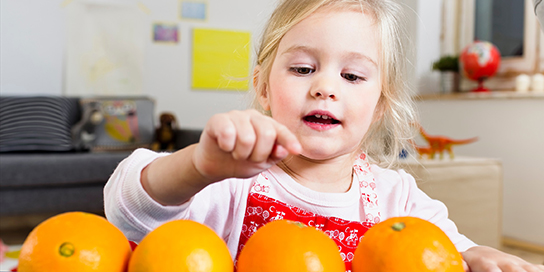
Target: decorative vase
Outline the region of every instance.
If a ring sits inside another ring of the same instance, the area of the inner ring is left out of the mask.
[[[450,93],[459,92],[459,85],[460,77],[458,72],[448,71],[444,71],[440,73],[440,90],[442,94],[446,94]]]

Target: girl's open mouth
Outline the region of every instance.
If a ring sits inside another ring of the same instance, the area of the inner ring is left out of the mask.
[[[314,130],[320,131],[324,131],[332,129],[340,125],[342,123],[334,117],[334,115],[326,111],[312,111],[307,115],[303,117],[304,123],[309,127]]]
[[[315,115],[309,115],[304,117],[303,119],[307,122],[309,122],[324,125],[338,124],[341,122],[327,115],[313,114]]]

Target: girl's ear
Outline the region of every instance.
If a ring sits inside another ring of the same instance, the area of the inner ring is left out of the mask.
[[[253,77],[253,85],[254,89],[258,94],[259,92],[257,85],[258,87],[258,80],[260,69],[260,65],[258,65],[254,68]]]
[[[259,103],[264,110],[269,111],[270,109],[269,97],[267,91],[267,86],[264,82],[260,82],[260,65],[257,65],[254,70],[253,77],[253,84]]]

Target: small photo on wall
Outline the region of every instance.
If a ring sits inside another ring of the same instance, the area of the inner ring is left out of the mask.
[[[190,20],[205,21],[207,18],[207,2],[200,0],[179,0],[180,6],[179,4],[180,10],[180,19]]]
[[[152,29],[153,29],[152,33],[153,39],[154,42],[163,43],[178,43],[179,39],[179,34],[178,25],[174,23],[154,23]]]

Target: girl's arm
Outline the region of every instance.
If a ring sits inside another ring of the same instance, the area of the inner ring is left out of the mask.
[[[204,129],[198,144],[192,145],[169,156],[158,158],[142,171],[141,182],[144,189],[154,200],[166,206],[174,206],[182,204],[209,184],[228,178],[246,178],[251,177],[271,167],[290,153],[297,154],[301,152],[301,146],[297,139],[288,129],[271,118],[263,115],[254,110],[236,111],[214,115],[209,121]]]
[[[172,155],[168,153],[159,153],[146,149],[138,149],[121,162],[110,178],[104,189],[104,202],[105,213],[108,220],[122,230],[129,240],[138,242],[148,233],[159,226],[169,221],[179,219],[188,219],[205,224],[213,229],[221,237],[227,237],[233,225],[231,221],[244,215],[231,207],[237,207],[246,202],[252,179],[230,179],[207,186],[184,204],[177,206],[165,206],[152,199],[142,186],[140,175],[143,169],[159,158]]]
[[[298,153],[301,148],[297,139],[289,130],[272,119],[253,110],[237,111],[212,116],[201,136],[200,142],[172,154],[155,152],[145,149],[137,150],[118,165],[104,189],[105,212],[108,219],[123,231],[128,238],[134,241],[138,241],[149,232],[163,223],[175,219],[190,218],[202,222],[207,221],[206,216],[222,214],[218,209],[229,211],[229,208],[237,198],[229,200],[229,194],[242,188],[241,180],[225,183],[217,183],[202,190],[211,183],[231,177],[251,177],[269,168],[289,153]],[[192,205],[190,200],[198,191],[202,192],[211,187],[215,188],[212,195],[208,189],[206,194],[199,193],[198,204]],[[211,223],[224,221],[214,218]],[[216,226],[215,231],[222,226]]]
[[[159,203],[165,206],[175,206],[183,204],[198,192],[212,182],[199,173],[192,162],[193,154],[197,144],[193,144],[183,149],[168,156],[158,158],[142,170],[140,179],[142,186],[149,196]]]

